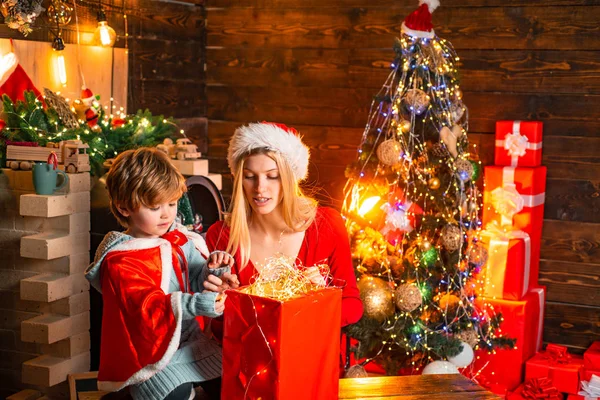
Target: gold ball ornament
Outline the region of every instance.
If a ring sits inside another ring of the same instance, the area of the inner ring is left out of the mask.
[[[464,330],[454,334],[454,337],[466,343],[472,347],[473,349],[479,342],[479,337],[478,332],[472,329],[470,330]]]
[[[416,285],[412,284],[403,284],[398,287],[395,292],[395,300],[396,306],[399,310],[407,312],[411,312],[421,306],[423,301],[422,293]]]
[[[368,377],[368,374],[364,367],[359,364],[356,364],[351,367],[347,370],[345,374],[345,378],[361,378]]]
[[[370,276],[364,276],[358,280],[357,284],[360,294],[361,299],[363,303],[365,316],[378,321],[383,322],[384,320],[393,316],[395,311],[392,292],[387,282],[381,279]]]
[[[401,120],[398,124],[399,127],[401,131],[405,133],[410,131],[411,127],[411,122],[407,120]]]
[[[428,187],[432,190],[436,190],[440,188],[441,184],[440,179],[436,177],[435,177],[428,179]]]
[[[384,164],[390,166],[394,166],[400,163],[402,158],[403,154],[402,148],[400,142],[394,139],[389,139],[382,142],[378,147],[376,152],[379,160]]]
[[[453,252],[459,249],[461,245],[462,241],[462,234],[460,229],[457,225],[447,224],[443,229],[441,233],[441,240],[443,245],[449,252]]]
[[[55,24],[66,25],[70,23],[73,11],[73,7],[67,3],[59,0],[54,0],[48,7],[47,11],[47,15],[50,22]]]
[[[438,303],[443,312],[445,312],[449,315],[454,315],[456,312],[459,305],[460,299],[456,296],[450,293],[444,293],[444,294],[436,296],[435,299]]]

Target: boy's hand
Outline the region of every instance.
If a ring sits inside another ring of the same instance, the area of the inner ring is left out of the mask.
[[[226,295],[227,294],[221,293],[219,294],[218,294],[215,300],[215,312],[220,314],[224,312],[225,306]]]
[[[234,262],[234,258],[228,253],[223,251],[215,251],[210,254],[208,260],[208,268],[217,268],[223,266],[233,266]]]
[[[239,287],[239,281],[236,275],[228,272],[223,274],[220,278],[214,275],[209,275],[207,279],[203,284],[205,289],[210,291],[215,292],[221,293],[228,289],[235,289]]]

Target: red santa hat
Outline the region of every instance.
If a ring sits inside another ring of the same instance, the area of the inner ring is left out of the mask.
[[[229,145],[228,154],[228,163],[232,173],[235,173],[238,163],[255,149],[262,148],[279,153],[289,164],[294,173],[295,177],[297,181],[306,179],[308,173],[309,149],[302,141],[296,129],[288,127],[282,124],[267,122],[264,121],[260,123],[251,123],[246,126],[239,127],[234,133]]]
[[[419,7],[406,17],[401,27],[402,32],[411,36],[422,38],[433,38],[435,34],[431,20],[431,13],[440,5],[439,0],[419,0]]]
[[[16,56],[13,52],[10,52],[0,57],[0,95],[5,94],[14,102],[18,100],[24,100],[24,91],[33,91],[38,98],[41,98],[41,94],[35,86],[25,71],[20,65]]]

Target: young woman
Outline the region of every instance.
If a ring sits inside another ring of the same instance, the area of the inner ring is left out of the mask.
[[[224,222],[216,222],[207,232],[206,238],[209,249],[226,251],[234,255],[235,261],[233,268],[238,276],[241,285],[247,285],[268,258],[282,254],[296,259],[299,265],[306,267],[324,263],[329,266],[332,277],[343,285],[342,300],[342,326],[357,322],[362,315],[363,309],[353,269],[348,237],[343,220],[338,212],[330,208],[319,207],[315,200],[305,195],[298,184],[308,176],[309,149],[302,142],[296,130],[281,124],[263,122],[250,124],[237,129],[231,139],[228,154],[228,163],[234,178],[232,199],[229,211]],[[218,338],[221,334],[219,321],[213,321],[212,330]]]

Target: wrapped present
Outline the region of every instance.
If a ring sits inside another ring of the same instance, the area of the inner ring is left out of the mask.
[[[582,396],[587,400],[599,399],[600,395],[600,376],[594,374],[589,381],[581,381],[581,389],[578,394]]]
[[[525,383],[521,385],[513,392],[507,395],[506,400],[515,400],[528,399],[533,400],[537,399],[558,400],[562,400],[563,396],[552,383],[548,378],[535,378],[525,382]]]
[[[580,380],[583,381],[590,381],[594,375],[600,377],[600,369],[598,370],[593,370],[585,368],[585,358],[584,361],[584,366],[580,371]]]
[[[541,236],[544,213],[545,190],[546,182],[546,167],[528,168],[520,168],[492,166],[485,168],[485,176],[486,186],[484,192],[484,207],[482,221],[485,226],[494,221],[507,230],[519,230],[528,234],[531,242],[530,276],[529,285],[534,287],[537,283],[541,242]]]
[[[600,370],[600,341],[595,341],[584,353],[584,368],[592,370]]]
[[[555,387],[561,392],[573,394],[577,394],[579,389],[579,374],[583,364],[583,359],[581,356],[568,354],[567,347],[553,344],[549,344],[545,351],[539,353],[526,362],[526,379],[540,378],[545,377],[550,379]]]
[[[540,349],[542,340],[545,297],[545,287],[532,288],[523,299],[518,301],[499,299],[492,299],[480,298],[476,299],[476,306],[481,310],[482,315],[494,313],[502,313],[503,319],[500,327],[502,336],[516,339],[516,347],[512,349],[500,349],[490,352],[481,349],[476,351],[475,361],[470,368],[477,381],[484,380],[490,384],[504,386],[509,390],[513,390],[523,381],[525,362]]]
[[[531,244],[529,235],[523,231],[502,229],[495,221],[487,225],[482,234],[482,242],[488,247],[488,258],[487,262],[480,272],[478,281],[482,286],[482,296],[489,298],[500,298],[508,300],[521,300],[528,292],[530,287],[531,265]]]
[[[268,400],[297,398],[316,399],[332,399],[338,396],[341,319],[341,288],[324,288],[282,301],[249,293],[244,288],[228,291],[224,316],[222,399],[259,399]]]
[[[541,165],[542,157],[542,139],[543,123],[539,121],[518,121],[496,121],[495,152],[495,164],[501,166],[537,167]]]

